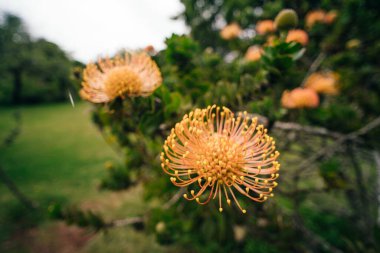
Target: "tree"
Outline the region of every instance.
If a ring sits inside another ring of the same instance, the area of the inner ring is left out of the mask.
[[[0,67],[0,73],[2,89],[2,93],[0,93],[0,101],[3,103],[11,103],[15,104],[22,103],[29,103],[59,101],[65,99],[69,88],[74,88],[76,84],[75,81],[71,76],[73,65],[71,58],[55,44],[43,39],[33,40],[28,33],[21,19],[11,14],[5,14],[3,23],[0,26],[0,53],[2,60]]]

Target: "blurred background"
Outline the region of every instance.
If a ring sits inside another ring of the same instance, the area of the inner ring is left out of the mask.
[[[103,1],[0,0],[0,252],[253,252],[380,252],[380,69],[380,2],[376,0],[304,1],[225,0]],[[245,110],[259,117],[276,141],[277,148],[281,153],[281,176],[274,198],[263,204],[241,200],[249,212],[244,216],[233,206],[220,215],[216,204],[201,206],[177,197],[184,194],[170,184],[169,178],[161,171],[159,157],[163,142],[173,126],[190,110],[216,103],[227,106],[236,112]],[[149,98],[118,99],[106,105],[93,105],[79,98],[83,68],[100,57],[113,56],[129,50],[144,50],[158,63],[164,79],[163,85]],[[299,21],[283,29],[278,13],[285,8],[295,9]]]

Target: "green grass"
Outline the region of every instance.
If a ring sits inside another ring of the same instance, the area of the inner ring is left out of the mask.
[[[21,133],[14,143],[0,153],[0,160],[10,177],[31,197],[46,198],[57,196],[65,197],[70,196],[70,201],[75,202],[95,194],[98,181],[104,173],[103,165],[104,161],[118,159],[115,153],[108,147],[95,127],[91,122],[89,112],[90,107],[85,104],[80,104],[73,108],[68,103],[59,105],[41,106],[20,108],[22,120]],[[0,109],[0,138],[4,136],[15,124],[12,117],[13,108]],[[13,197],[6,193],[0,196],[1,203]],[[6,189],[0,188],[2,193]]]
[[[105,176],[104,161],[120,161],[120,157],[108,146],[90,119],[90,105],[81,102],[73,109],[70,104],[63,104],[23,107],[17,108],[21,113],[22,121],[20,134],[10,147],[0,150],[0,163],[12,179],[27,196],[44,208],[51,202],[57,202],[73,204],[92,209],[103,214],[108,218],[115,216],[119,218],[130,215],[142,214],[146,208],[145,204],[141,201],[142,192],[140,187],[135,188],[128,192],[119,193],[99,192],[97,188],[101,178]],[[99,234],[89,241],[83,249],[84,252],[159,252],[160,247],[155,244],[153,238],[129,229],[117,229],[111,232],[113,240],[108,240],[110,235]],[[34,226],[43,231],[51,221],[47,221],[43,214],[35,216],[22,209],[17,201],[4,186],[0,183],[0,240],[9,240],[9,236],[16,231],[18,223],[25,223]],[[0,140],[2,140],[15,125],[12,115],[16,108],[0,108]],[[11,252],[29,252],[29,250],[24,251],[16,246]]]

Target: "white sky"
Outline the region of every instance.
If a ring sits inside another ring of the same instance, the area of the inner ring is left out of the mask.
[[[174,21],[169,18],[176,15],[184,8],[178,0],[0,0],[0,12],[8,11],[21,17],[25,22],[30,33],[35,37],[42,37],[57,44],[75,58],[85,62],[96,59],[99,55],[112,55],[121,48],[132,49],[143,48],[148,45],[152,45],[157,49],[162,49],[164,45],[164,39],[174,33],[186,33],[187,29],[182,21]]]

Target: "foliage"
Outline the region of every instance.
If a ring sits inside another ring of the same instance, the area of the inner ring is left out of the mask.
[[[74,206],[68,207],[63,209],[60,204],[52,204],[48,207],[48,211],[51,218],[65,220],[69,224],[75,224],[82,227],[90,227],[98,231],[98,230],[106,228],[106,224],[102,217],[96,214],[90,210],[88,211],[84,211]]]
[[[280,1],[228,0],[224,1],[182,0],[186,10],[181,16],[191,28],[191,35],[173,35],[166,40],[166,48],[154,57],[160,68],[165,82],[149,97],[118,98],[107,104],[94,104],[93,117],[94,121],[109,143],[118,148],[124,156],[125,167],[110,170],[110,177],[104,181],[103,187],[118,190],[138,182],[144,186],[147,201],[158,199],[160,206],[146,212],[147,230],[156,234],[158,241],[163,244],[176,244],[182,246],[183,251],[210,252],[324,252],[333,251],[353,252],[378,251],[380,246],[375,239],[380,230],[375,224],[377,203],[370,198],[374,195],[374,166],[366,156],[380,147],[377,138],[379,130],[360,132],[362,136],[348,138],[346,134],[362,128],[379,116],[380,101],[379,66],[378,62],[380,21],[376,18],[375,11],[379,7],[378,1]],[[213,104],[226,106],[235,112],[247,111],[253,114],[258,114],[276,139],[276,144],[282,155],[281,183],[275,198],[264,204],[252,203],[246,199],[238,199],[247,210],[247,214],[243,215],[234,207],[228,208],[220,214],[214,201],[205,206],[179,199],[173,205],[172,198],[183,195],[161,171],[159,157],[164,141],[170,130],[191,109]],[[339,94],[319,94],[319,106],[315,108],[287,108],[282,101],[284,91],[303,86],[309,75],[318,71],[332,71],[339,74]],[[288,31],[275,31],[271,42],[268,34],[254,34],[256,20],[273,19],[280,10],[291,7],[299,14],[299,27],[307,31],[309,44],[287,41]],[[317,9],[338,10],[337,19],[329,23],[317,23],[311,27],[306,27],[307,12]],[[245,30],[245,35],[226,41],[219,37],[220,24],[236,22]],[[244,58],[246,50],[253,45],[264,48],[259,60],[251,61]],[[284,121],[296,127],[289,129],[278,127]],[[329,228],[327,233],[322,224]]]

